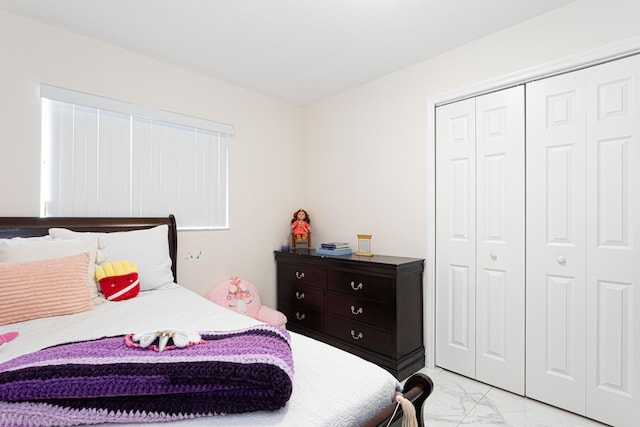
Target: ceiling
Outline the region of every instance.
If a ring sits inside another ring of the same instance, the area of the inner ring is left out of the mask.
[[[298,105],[306,105],[412,65],[450,49],[569,3],[574,0],[0,0],[0,8],[153,57]]]

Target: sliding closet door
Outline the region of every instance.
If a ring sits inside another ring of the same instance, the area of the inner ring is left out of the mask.
[[[476,102],[476,250],[476,379],[519,394],[524,395],[525,332],[525,235],[524,112],[524,87],[520,86],[477,97]]]
[[[517,87],[439,107],[436,113],[436,365],[520,394],[524,394],[524,87]]]
[[[587,368],[587,416],[618,426],[638,425],[637,414],[640,407],[640,165],[640,55],[589,69],[587,75],[587,206],[587,344],[586,358]]]
[[[470,99],[439,107],[436,111],[436,314],[436,365],[470,377],[475,377],[475,277],[476,273],[475,260],[476,233],[475,226],[475,99]]]
[[[583,71],[535,82],[527,85],[527,144],[526,148],[527,170],[527,271],[526,300],[527,304],[526,329],[527,358],[526,365],[526,395],[581,414],[585,411],[585,256],[586,252],[585,241],[585,77]]]

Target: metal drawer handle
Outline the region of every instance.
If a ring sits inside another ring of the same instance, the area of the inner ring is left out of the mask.
[[[306,316],[305,315],[304,313],[300,314],[299,312],[296,312],[296,318],[299,320],[304,320]]]
[[[350,284],[352,289],[358,291],[356,290],[361,290],[363,288],[363,284],[362,283],[358,283],[357,286],[354,281],[350,281],[352,282]]]
[[[355,331],[353,329],[349,332],[351,332],[351,337],[355,340],[359,340],[363,338],[363,334],[364,333],[360,332],[356,335]]]
[[[557,263],[561,265],[567,264],[566,263],[566,259],[562,256],[558,256],[556,259]]]
[[[305,294],[304,293],[296,292],[295,295],[298,300],[301,300],[305,298]]]
[[[297,271],[296,272],[295,274],[297,279],[301,279],[305,277],[305,275],[303,271],[302,273]]]
[[[351,313],[355,315],[358,315],[363,313],[363,308],[361,307],[356,310],[355,307],[356,306],[351,305]]]

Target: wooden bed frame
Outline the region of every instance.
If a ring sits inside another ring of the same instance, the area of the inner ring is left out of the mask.
[[[177,282],[177,235],[176,220],[172,214],[166,217],[126,218],[88,217],[52,217],[48,218],[32,217],[0,217],[0,238],[28,237],[47,236],[49,228],[65,228],[80,232],[116,232],[150,228],[161,225],[168,225],[169,230],[168,235],[169,251],[172,262],[172,270]],[[403,395],[414,404],[416,410],[418,426],[422,427],[424,424],[422,418],[422,406],[433,390],[433,381],[425,374],[417,373],[407,379],[403,389]],[[365,427],[401,426],[403,414],[401,407],[391,403],[363,426]]]

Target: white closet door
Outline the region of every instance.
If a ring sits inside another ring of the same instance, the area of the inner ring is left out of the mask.
[[[475,377],[475,248],[476,244],[475,237],[475,99],[470,99],[439,107],[436,113],[436,249],[436,365],[470,377]]]
[[[524,395],[525,341],[525,246],[524,235],[525,231],[524,114],[524,86],[518,86],[476,98],[476,189],[477,193],[476,210],[476,379],[519,394]]]
[[[436,248],[436,365],[520,394],[524,394],[524,87],[517,87],[439,107],[436,113]]]
[[[585,209],[585,106],[584,72],[580,71],[527,84],[527,139],[526,154],[527,168],[526,249],[527,253],[526,318],[526,395],[581,414],[585,411]]]
[[[640,403],[640,161],[640,57],[636,56],[590,68],[587,74],[587,188],[587,327],[587,416],[618,426],[638,425],[637,414]]]
[[[636,413],[640,404],[640,372],[638,368],[640,335],[640,185],[640,58],[636,56],[537,82],[527,86],[527,395],[615,426],[637,425]]]

